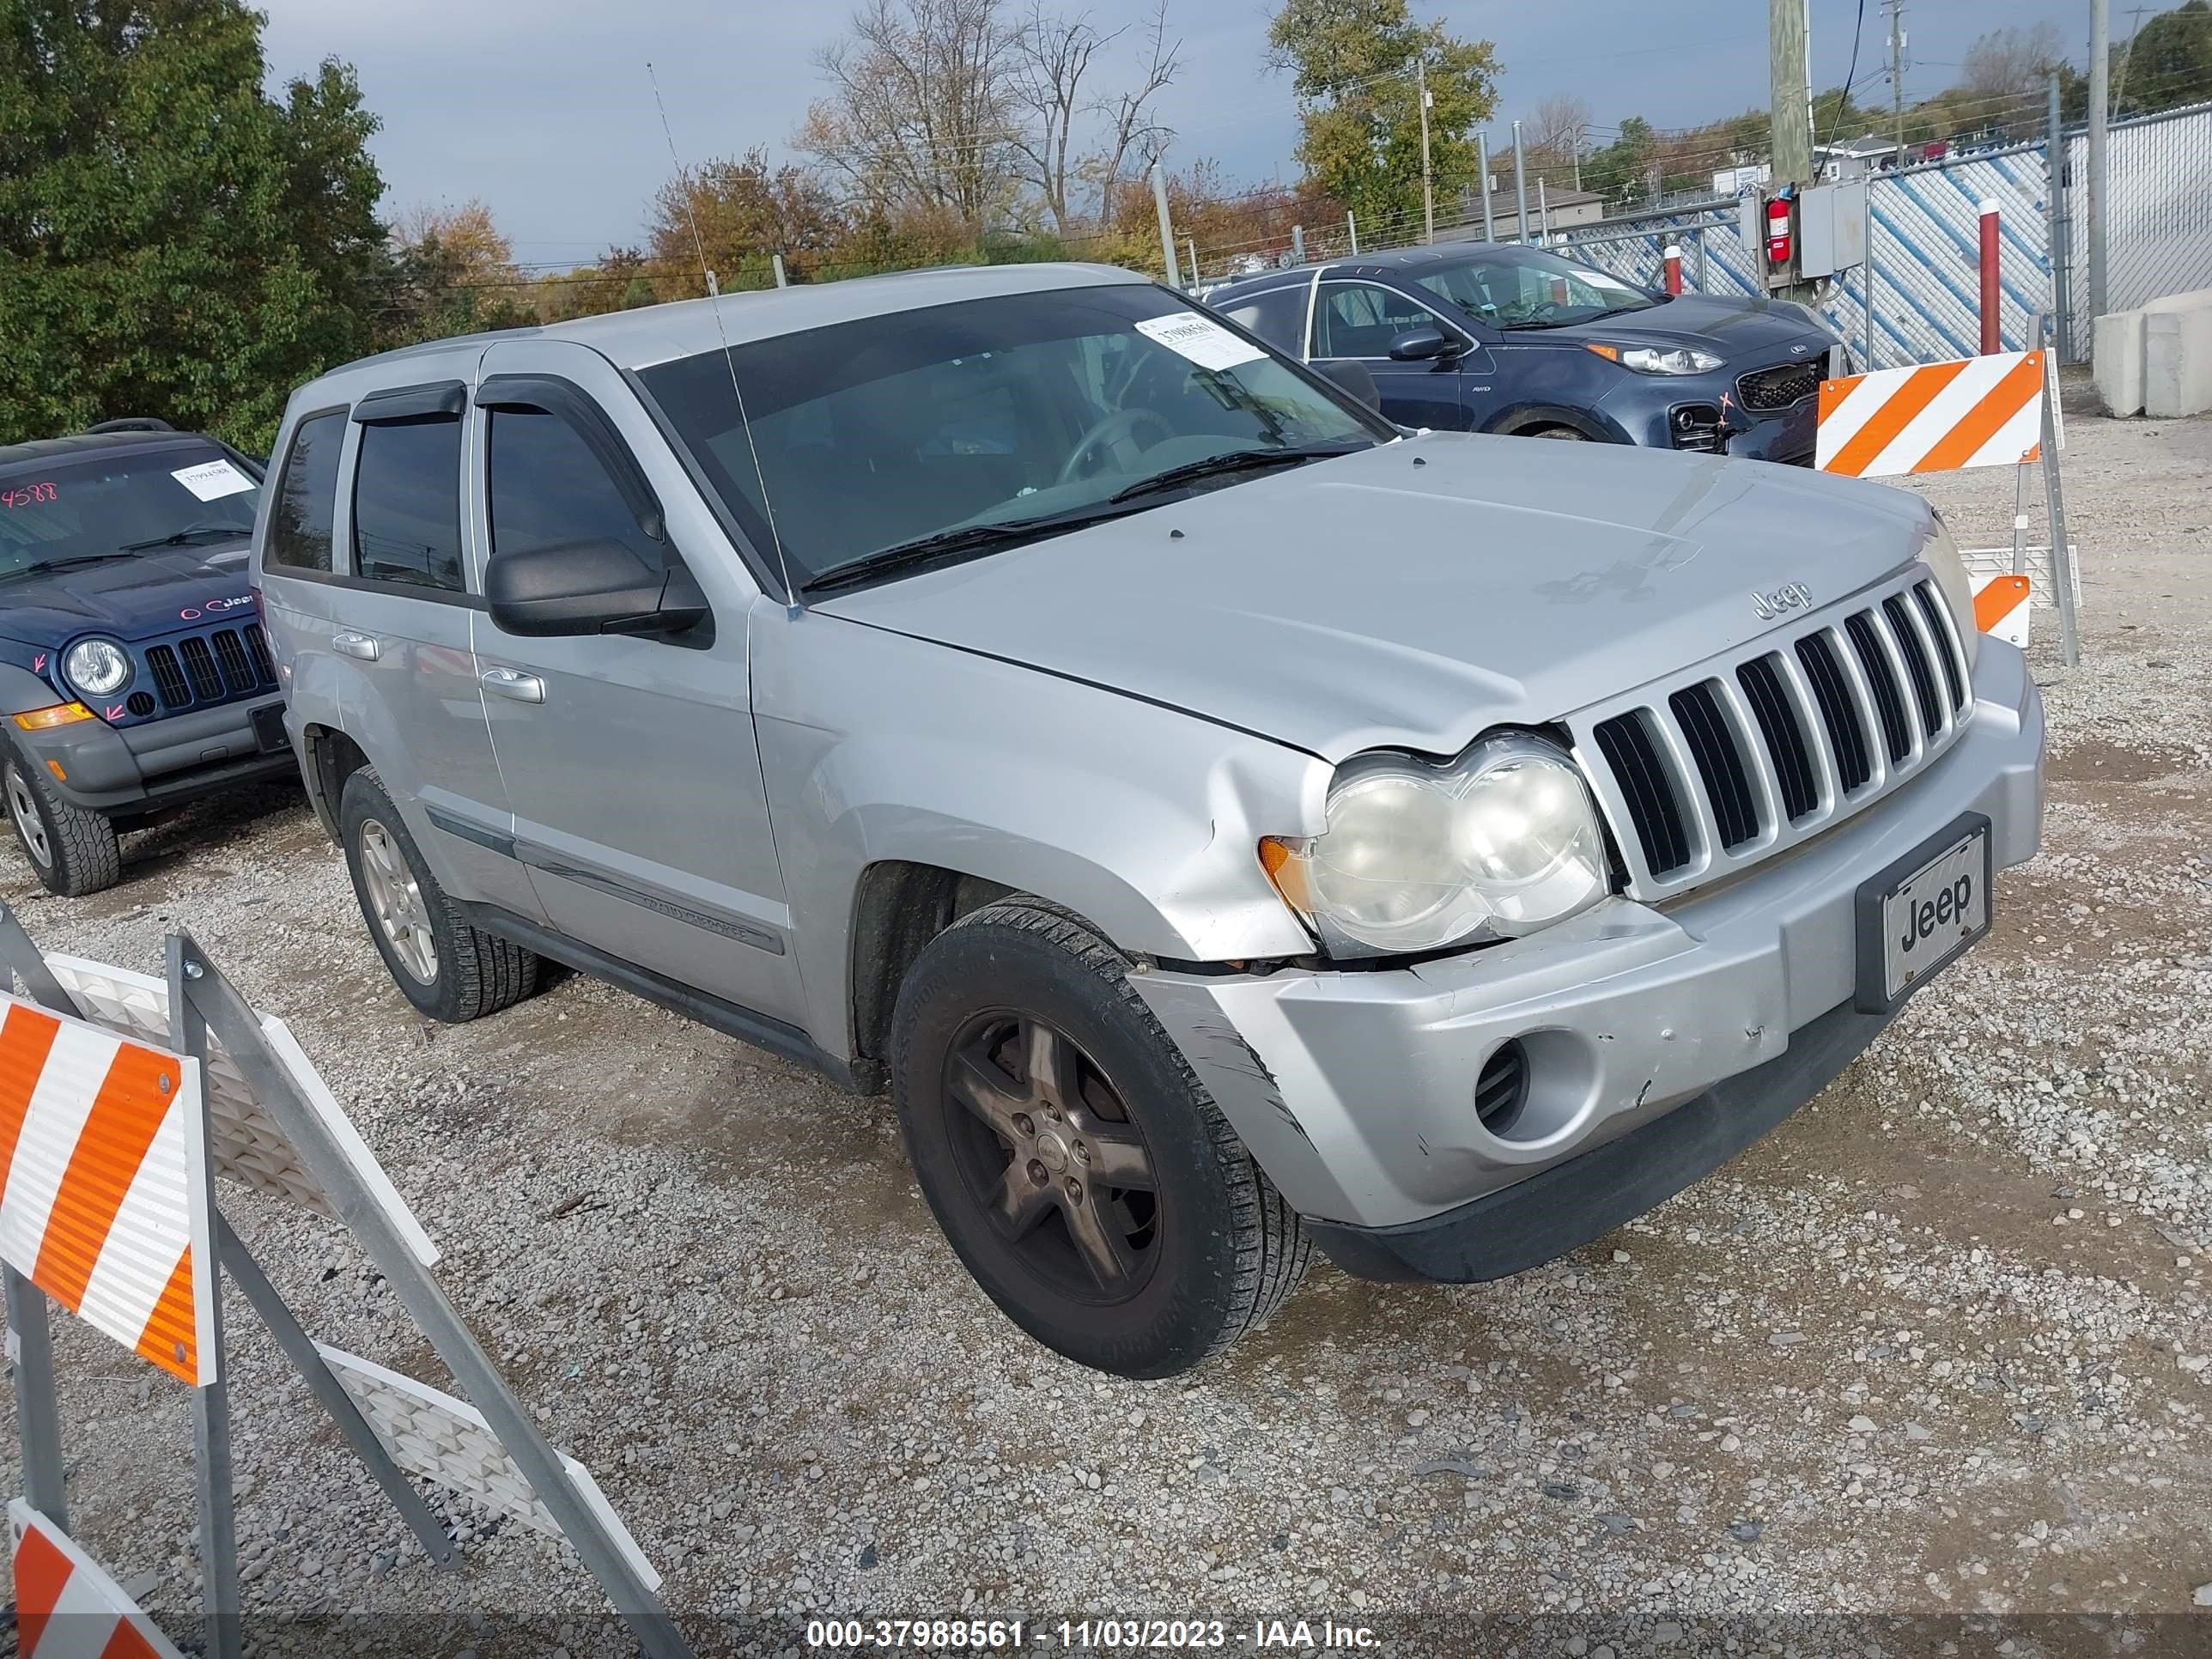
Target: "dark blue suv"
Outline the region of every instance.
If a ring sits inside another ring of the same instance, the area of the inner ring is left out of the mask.
[[[1819,386],[1828,374],[1845,372],[1842,340],[1808,309],[1789,301],[1678,295],[1644,289],[1538,247],[1463,242],[1415,248],[1244,279],[1204,291],[1203,303],[1288,354],[1309,362],[1358,363],[1373,377],[1385,416],[1403,426],[1626,443],[1811,465]]]
[[[82,435],[0,447],[0,785],[20,846],[47,890],[73,896],[112,885],[121,873],[118,833],[144,826],[184,803],[248,781],[297,775],[283,725],[283,702],[246,568],[263,471],[252,459],[211,439],[174,432],[151,421],[114,422]]]

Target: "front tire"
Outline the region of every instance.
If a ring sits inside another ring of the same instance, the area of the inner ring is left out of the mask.
[[[348,777],[342,793],[339,816],[341,839],[356,895],[370,935],[397,985],[417,1010],[445,1023],[459,1024],[503,1009],[526,998],[537,988],[540,960],[532,951],[471,925],[460,908],[444,893],[374,769],[364,766]]]
[[[36,877],[49,891],[62,896],[81,896],[111,887],[120,879],[121,862],[117,830],[104,815],[76,806],[63,797],[36,763],[10,750],[0,767],[0,783],[20,848]]]
[[[1305,1268],[1310,1248],[1297,1217],[1268,1181],[1127,980],[1128,963],[1079,920],[1018,896],[975,911],[929,943],[902,984],[894,1016],[890,1060],[895,1101],[920,1187],[957,1255],[1000,1309],[1037,1340],[1079,1363],[1125,1377],[1159,1377],[1187,1370],[1258,1327],[1291,1292]]]

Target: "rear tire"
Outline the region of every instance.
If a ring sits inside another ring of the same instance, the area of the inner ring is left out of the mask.
[[[3,792],[19,847],[37,878],[49,891],[62,896],[81,896],[111,887],[120,879],[121,862],[117,830],[105,816],[77,806],[65,799],[35,761],[9,749],[0,769],[0,792]]]
[[[1078,919],[1018,895],[975,910],[930,942],[902,982],[893,1020],[890,1060],[895,1102],[919,1183],[949,1242],[986,1293],[1031,1337],[1080,1364],[1126,1377],[1160,1377],[1188,1370],[1255,1328],[1285,1299],[1304,1273],[1311,1248],[1300,1225],[1127,980],[1129,963]]]
[[[417,1010],[445,1023],[460,1024],[502,1010],[530,995],[538,984],[540,960],[533,951],[473,926],[440,886],[374,769],[363,766],[347,777],[338,811],[342,845],[369,934],[398,986]]]

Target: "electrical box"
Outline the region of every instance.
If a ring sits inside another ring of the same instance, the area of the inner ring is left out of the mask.
[[[1804,187],[1798,194],[1797,275],[1807,281],[1831,276],[1867,263],[1867,180],[1863,179]]]

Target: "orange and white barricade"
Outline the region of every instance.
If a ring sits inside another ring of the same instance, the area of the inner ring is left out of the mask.
[[[1863,478],[1899,477],[1978,467],[2009,466],[2021,470],[2008,570],[1968,553],[1978,628],[2025,647],[2032,605],[2056,604],[2066,661],[2078,662],[2078,579],[2066,534],[2057,455],[2063,443],[2053,359],[2040,349],[1876,371],[1825,381],[1820,388],[1815,464],[1820,471]],[[2026,542],[2026,467],[2041,464],[2053,532],[2040,583],[2031,578]]]
[[[19,1655],[24,1659],[182,1659],[178,1650],[103,1569],[40,1511],[19,1498],[9,1504]]]
[[[215,1382],[213,1250],[208,1233],[207,1166],[199,1063],[0,994],[0,1258],[70,1312],[164,1370],[198,1387]]]

